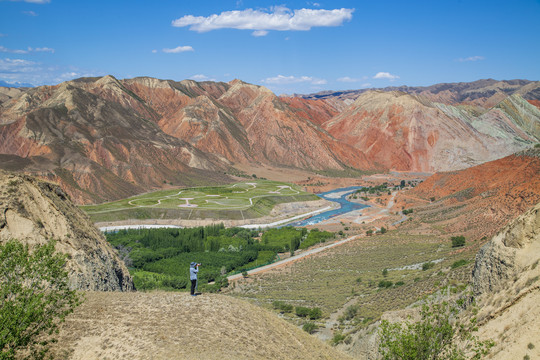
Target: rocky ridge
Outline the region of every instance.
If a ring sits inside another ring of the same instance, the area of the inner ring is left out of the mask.
[[[147,77],[119,80],[111,76],[98,78],[81,78],[57,85],[25,89],[0,89],[0,166],[4,169],[27,172],[58,182],[77,203],[95,203],[122,198],[168,185],[186,186],[233,181],[226,173],[236,173],[230,168],[237,166],[292,168],[314,171],[357,169],[371,171],[399,170],[432,172],[461,169],[506,156],[540,141],[540,110],[534,103],[540,98],[539,83],[522,80],[508,81],[482,80],[474,83],[440,84],[424,88],[393,88],[388,91],[362,91],[356,100],[329,96],[318,98],[278,97],[266,88],[235,80],[227,83],[161,80]]]
[[[36,245],[48,243],[52,239],[56,240],[56,251],[69,255],[66,265],[69,275],[70,288],[84,290],[117,291],[126,291],[133,290],[133,282],[127,268],[101,234],[85,214],[70,201],[68,196],[59,186],[24,175],[0,171],[0,242],[16,239],[26,244],[31,248]]]

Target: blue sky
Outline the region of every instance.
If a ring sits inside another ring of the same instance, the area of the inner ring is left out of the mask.
[[[277,94],[308,93],[324,90],[337,90],[406,85],[421,86],[444,82],[472,81],[484,78],[540,80],[540,0],[491,1],[457,0],[404,1],[400,0],[364,1],[290,1],[282,2],[235,0],[198,1],[170,0],[134,0],[130,1],[98,0],[0,0],[0,80],[38,85],[54,84],[77,77],[111,74],[118,78],[148,76],[179,81],[185,79],[227,81],[238,78],[247,82],[266,86]]]

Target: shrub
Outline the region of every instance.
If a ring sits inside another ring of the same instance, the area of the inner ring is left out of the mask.
[[[317,328],[317,325],[315,323],[311,322],[307,322],[303,325],[302,329],[310,334],[314,333]]]
[[[282,301],[274,301],[273,304],[273,308],[282,312],[292,312],[293,308],[293,306]]]
[[[336,332],[333,337],[331,341],[331,344],[335,346],[336,345],[344,341],[346,337],[346,335],[344,335],[340,332]]]
[[[348,307],[347,307],[343,315],[343,318],[346,320],[350,320],[354,318],[357,314],[359,310],[359,306],[357,305],[352,305]]]
[[[527,347],[528,347],[529,350],[531,350],[535,348],[534,344],[530,343],[529,343]]]
[[[395,286],[400,286],[404,285],[404,282],[403,281],[399,281],[395,283]]]
[[[74,291],[69,289],[67,273],[64,269],[66,255],[54,254],[54,240],[45,245],[36,247],[34,251],[30,253],[28,246],[24,246],[19,242],[11,240],[0,247],[0,359],[13,359],[22,349],[36,357],[44,357],[48,349],[48,343],[55,340],[49,337],[56,331],[58,326],[81,302],[81,297]]]
[[[382,273],[383,277],[387,277],[388,273],[388,269],[386,268],[384,269],[383,269]]]
[[[295,308],[295,312],[297,316],[302,317],[308,317],[310,313],[311,310],[309,308],[305,307],[302,307],[298,306]]]
[[[187,280],[183,278],[173,276],[169,277],[168,277],[163,280],[163,285],[167,287],[170,287],[174,289],[182,289],[187,287]]]
[[[468,261],[464,259],[460,259],[462,260],[459,260],[453,263],[451,266],[452,269],[455,269],[462,266],[467,264],[468,262]]]
[[[321,318],[322,316],[322,312],[320,308],[314,308],[310,310],[309,314],[309,318],[312,320],[316,320]]]
[[[416,359],[420,360],[429,359],[463,359],[467,358],[478,359],[487,354],[489,348],[494,345],[492,341],[480,341],[472,333],[477,330],[475,317],[466,322],[456,320],[459,310],[456,304],[442,303],[438,304],[424,305],[421,311],[421,320],[416,323],[406,322],[392,324],[383,319],[379,331],[380,340],[379,350],[384,360],[405,359]]]
[[[388,288],[393,286],[393,282],[391,281],[381,280],[378,285],[379,288]]]
[[[385,234],[387,231],[388,230],[384,227],[381,227],[380,232],[381,234]]]
[[[465,237],[463,236],[453,236],[455,237],[451,237],[452,247],[461,247],[465,245]]]
[[[436,265],[432,262],[427,262],[422,264],[422,270],[425,271],[429,269],[434,267]]]

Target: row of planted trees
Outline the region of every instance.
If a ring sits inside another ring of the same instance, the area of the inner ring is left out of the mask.
[[[226,275],[267,264],[274,261],[278,252],[293,252],[299,248],[305,248],[333,237],[333,233],[315,230],[299,229],[288,227],[267,230],[261,235],[261,231],[241,228],[225,228],[222,224],[210,226],[180,229],[151,229],[123,230],[106,234],[107,239],[118,251],[132,272],[136,287],[141,290],[159,289],[181,289],[187,286],[189,264],[194,261],[201,264],[199,275],[199,281],[205,291],[217,291],[221,287],[227,285]],[[212,282],[216,284],[206,286]]]

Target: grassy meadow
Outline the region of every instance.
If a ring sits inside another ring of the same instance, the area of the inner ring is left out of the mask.
[[[250,299],[263,306],[269,307],[275,301],[281,301],[296,306],[319,307],[326,316],[343,308],[346,304],[356,307],[350,321],[359,326],[377,320],[384,311],[402,308],[446,285],[461,286],[467,282],[470,271],[470,262],[452,248],[450,243],[435,236],[402,235],[397,232],[391,232],[386,234],[360,238],[317,255],[312,256],[285,268],[279,269],[240,285],[230,293],[235,296]]]
[[[81,209],[88,213],[94,222],[133,219],[153,219],[158,218],[183,219],[187,220],[208,218],[237,220],[261,217],[269,214],[272,209],[276,204],[290,202],[318,200],[317,196],[305,192],[295,185],[274,181],[253,179],[248,181],[222,186],[161,190],[103,204],[82,206]]]

